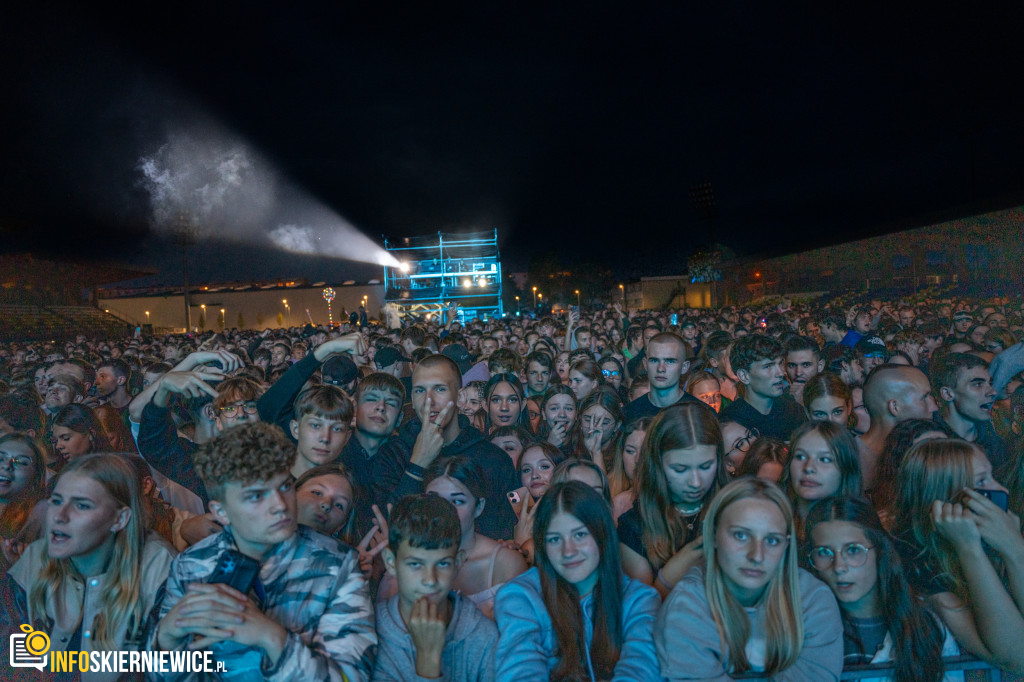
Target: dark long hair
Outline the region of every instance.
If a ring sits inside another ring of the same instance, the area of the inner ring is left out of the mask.
[[[559,660],[549,679],[564,682],[589,679],[589,666],[598,679],[612,679],[623,641],[622,578],[618,537],[608,504],[595,490],[577,480],[553,485],[541,499],[536,512],[533,534],[534,546],[538,548],[535,554],[535,563],[540,579],[542,596],[552,622],[558,647]],[[597,580],[593,589],[593,636],[590,648],[591,666],[587,665],[584,621],[577,589],[558,574],[544,550],[548,528],[554,516],[561,512],[572,515],[584,524],[594,539],[600,552]]]
[[[808,537],[805,550],[811,551],[810,537],[816,524],[838,521],[853,523],[861,528],[870,544],[875,548],[877,560],[877,577],[876,586],[882,618],[892,639],[895,665],[894,676],[895,682],[937,681],[942,679],[944,672],[942,653],[944,634],[935,617],[920,605],[912,594],[905,578],[899,555],[890,536],[883,528],[876,513],[867,501],[858,498],[836,497],[822,500],[812,508],[807,519]],[[841,609],[846,634],[860,644],[855,634],[855,630],[845,611]]]

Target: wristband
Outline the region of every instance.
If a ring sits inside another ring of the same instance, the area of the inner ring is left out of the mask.
[[[673,586],[669,585],[664,578],[660,568],[656,575],[656,581],[659,582],[669,590],[673,590]]]
[[[405,473],[411,477],[420,481],[424,480],[426,470],[422,467],[412,463],[407,464]]]

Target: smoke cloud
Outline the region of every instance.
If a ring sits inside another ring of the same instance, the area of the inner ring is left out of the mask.
[[[139,183],[148,193],[152,225],[159,231],[172,232],[179,229],[183,218],[193,226],[198,236],[237,240],[292,252],[394,266],[398,264],[396,259],[334,211],[286,179],[252,147],[236,136],[210,125],[206,127],[172,131],[155,151],[138,159]]]

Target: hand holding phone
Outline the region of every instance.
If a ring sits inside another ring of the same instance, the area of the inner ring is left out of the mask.
[[[237,590],[246,596],[252,588],[259,574],[261,566],[256,560],[234,550],[225,550],[220,556],[213,572],[207,582],[212,583],[223,583]]]

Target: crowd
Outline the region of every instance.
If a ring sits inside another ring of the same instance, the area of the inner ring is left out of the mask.
[[[52,651],[210,650],[227,680],[723,680],[741,676],[789,680],[837,680],[844,670],[874,664],[879,679],[912,680],[964,679],[946,663],[968,655],[1005,671],[1024,673],[1024,447],[1024,309],[1020,301],[817,301],[707,310],[627,311],[620,306],[460,323],[455,311],[391,329],[357,318],[339,327],[230,332],[0,345],[0,624],[9,635],[26,623],[49,634]],[[116,679],[89,671],[82,680]]]

